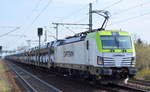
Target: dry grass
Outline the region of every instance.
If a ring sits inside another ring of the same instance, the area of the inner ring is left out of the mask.
[[[21,87],[16,81],[16,76],[13,74],[12,73],[4,62],[5,61],[0,60],[0,92],[25,92],[23,91],[22,91],[20,87]]]
[[[11,86],[8,81],[5,74],[5,69],[2,63],[2,61],[0,61],[0,92],[10,92]]]

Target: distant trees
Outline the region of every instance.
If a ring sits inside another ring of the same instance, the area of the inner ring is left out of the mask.
[[[139,78],[143,78],[149,80],[150,80],[150,44],[147,43],[142,40],[140,39],[142,38],[138,38],[135,42],[136,56],[136,66],[138,70],[138,73],[136,77]]]
[[[137,40],[137,44],[139,44],[139,45],[143,43],[141,39],[142,38],[138,38]]]
[[[150,45],[146,43],[143,43],[145,42],[140,39],[142,38],[138,38],[136,42],[135,40],[136,57],[136,67],[140,70],[144,68],[150,68]]]

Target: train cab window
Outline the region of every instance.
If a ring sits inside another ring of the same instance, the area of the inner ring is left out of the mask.
[[[129,36],[101,36],[100,38],[101,40],[103,49],[131,49],[132,48],[132,44],[131,39]]]
[[[132,48],[132,44],[131,39],[129,36],[119,36],[118,38],[117,36],[118,46],[119,44],[119,49],[131,49]]]
[[[115,37],[113,36],[102,36],[100,37],[101,39],[103,49],[117,49],[117,45],[115,39]]]

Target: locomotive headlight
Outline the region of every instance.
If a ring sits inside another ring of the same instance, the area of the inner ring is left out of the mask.
[[[97,64],[99,65],[103,64],[103,57],[97,56]]]

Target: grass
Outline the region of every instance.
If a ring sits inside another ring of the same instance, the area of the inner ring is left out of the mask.
[[[145,68],[141,70],[137,73],[136,78],[145,79],[146,80],[150,80],[150,68]]]
[[[0,61],[0,92],[10,92],[10,85],[6,77],[5,72],[5,67],[3,65],[2,61]]]

